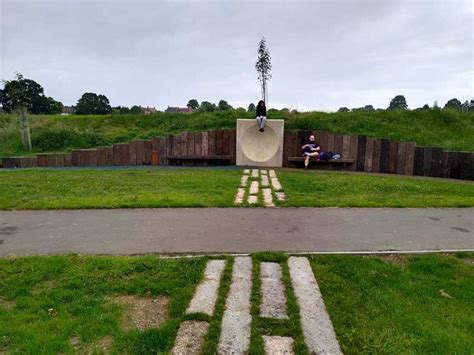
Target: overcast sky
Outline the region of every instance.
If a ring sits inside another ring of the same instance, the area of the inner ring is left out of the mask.
[[[441,106],[453,96],[463,101],[474,96],[474,66],[473,61],[474,33],[472,0],[416,1],[384,0],[278,1],[162,1],[0,0],[0,78],[10,80],[17,71],[43,85],[46,94],[68,105],[75,104],[84,91],[106,94],[113,106],[150,105],[164,110],[167,106],[185,106],[190,98],[215,102],[225,98],[233,107],[245,106],[260,99],[260,88],[254,68],[259,38],[266,36],[271,55],[273,67],[269,90],[269,106],[279,108],[287,107],[302,110],[337,110],[340,106],[358,107],[368,104],[385,109],[396,94],[404,94],[411,109],[427,103],[431,106],[436,99]]]

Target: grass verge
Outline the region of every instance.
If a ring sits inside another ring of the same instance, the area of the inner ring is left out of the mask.
[[[311,256],[310,260],[321,290],[343,352],[349,354],[369,353],[398,354],[404,353],[423,354],[470,354],[474,348],[474,253],[461,255],[410,255],[375,257],[377,256]]]
[[[180,169],[128,169],[104,170],[96,169],[84,170],[80,169],[66,170],[46,169],[0,170],[0,210],[63,209],[107,208],[198,207],[234,207],[234,200],[240,181],[242,170],[178,168]],[[474,185],[464,182],[458,182],[395,176],[375,176],[346,173],[324,172],[309,172],[281,170],[277,173],[287,197],[286,202],[274,202],[281,207],[474,207]],[[259,188],[258,205],[247,204],[250,181],[246,187],[243,207],[263,207],[262,190]]]
[[[383,176],[354,174],[342,172],[311,172],[280,170],[277,174],[287,197],[287,201],[278,203],[279,206],[288,207],[474,207],[474,185],[468,183],[395,176]]]
[[[239,182],[241,172],[237,170],[177,169],[123,170],[65,170],[43,169],[31,169],[15,171],[0,171],[0,209],[6,210],[19,209],[129,208],[150,207],[227,207],[232,206]]]

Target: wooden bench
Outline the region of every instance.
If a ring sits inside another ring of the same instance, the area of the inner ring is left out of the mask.
[[[341,164],[343,168],[345,168],[349,165],[354,163],[356,161],[353,159],[339,159],[337,160],[333,159],[325,160],[321,160],[317,162],[316,163],[313,156],[310,160],[311,163],[316,164]],[[294,163],[304,162],[304,157],[300,156],[301,157],[289,157],[288,160],[289,162]]]
[[[182,161],[195,161],[206,162],[221,163],[225,163],[229,164],[231,159],[231,155],[207,155],[209,156],[201,155],[177,155],[175,156],[169,156],[166,158],[170,161],[175,161],[173,162]]]

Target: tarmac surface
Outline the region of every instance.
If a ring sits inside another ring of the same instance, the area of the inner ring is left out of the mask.
[[[162,209],[69,210],[47,211],[0,211],[0,256],[62,254],[69,253],[92,254],[198,253],[249,253],[261,251],[312,252],[372,252],[474,250],[474,208],[423,209],[361,208],[190,208]]]

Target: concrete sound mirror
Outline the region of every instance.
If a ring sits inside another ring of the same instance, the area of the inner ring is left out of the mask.
[[[278,167],[282,167],[283,154],[284,120],[267,120],[264,133],[259,131],[256,121],[252,119],[237,119],[236,159],[236,164],[244,166],[255,166]]]

